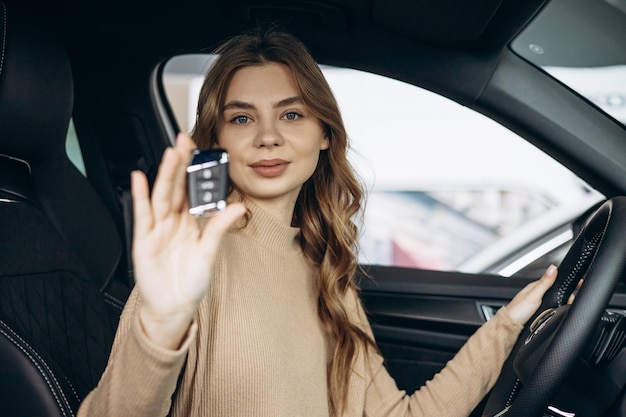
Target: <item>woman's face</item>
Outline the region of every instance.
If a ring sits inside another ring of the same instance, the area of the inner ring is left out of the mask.
[[[328,148],[329,142],[325,135],[321,122],[302,101],[290,70],[282,64],[270,63],[265,65],[244,67],[234,74],[225,94],[225,102],[218,128],[218,145],[229,153],[229,172],[231,180],[244,194],[261,206],[269,209],[292,212],[302,184],[311,177],[317,165],[320,151]]]

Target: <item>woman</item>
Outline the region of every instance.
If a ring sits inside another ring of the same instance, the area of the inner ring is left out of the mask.
[[[199,98],[198,119],[192,139],[180,134],[174,147],[165,151],[151,197],[144,174],[132,173],[135,226],[133,249],[136,286],[124,310],[108,366],[98,386],[82,404],[79,415],[140,416],[401,416],[467,416],[493,384],[520,331],[557,275],[552,266],[540,280],[529,285],[475,334],[439,375],[410,397],[398,389],[384,367],[359,300],[355,282],[357,229],[352,220],[360,211],[362,191],[346,158],[347,138],[337,104],[316,63],[299,40],[282,32],[244,34],[228,41],[216,51],[221,56],[208,73]],[[201,228],[186,210],[185,170],[194,146],[219,147],[228,150],[232,189],[227,208]]]

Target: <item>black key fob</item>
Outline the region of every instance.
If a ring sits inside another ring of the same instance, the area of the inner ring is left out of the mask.
[[[223,210],[226,206],[226,200],[228,189],[228,154],[223,149],[207,149],[203,150],[195,150],[190,164],[187,168],[187,179],[189,206],[189,212],[194,215],[199,216],[209,216]]]

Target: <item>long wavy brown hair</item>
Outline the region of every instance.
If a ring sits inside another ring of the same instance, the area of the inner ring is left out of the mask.
[[[341,114],[333,94],[319,67],[303,43],[289,33],[275,30],[257,30],[229,39],[214,51],[219,56],[207,74],[199,96],[197,120],[192,136],[199,147],[206,148],[217,146],[218,127],[228,85],[235,72],[243,67],[279,63],[290,68],[303,102],[322,122],[330,145],[328,149],[321,152],[317,168],[311,178],[304,183],[297,200],[293,217],[293,225],[300,227],[300,243],[306,258],[319,270],[318,289],[318,313],[323,327],[335,346],[328,367],[329,408],[331,415],[341,415],[347,400],[352,363],[359,349],[376,348],[374,340],[350,319],[346,294],[351,290],[357,291],[356,281],[358,228],[354,221],[361,213],[363,188],[347,158],[348,140]]]

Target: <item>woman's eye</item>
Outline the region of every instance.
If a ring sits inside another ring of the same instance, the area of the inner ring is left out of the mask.
[[[301,114],[294,112],[287,112],[283,117],[287,120],[296,120],[302,116]]]
[[[231,120],[232,123],[239,124],[244,124],[248,123],[250,119],[249,118],[248,116],[240,115],[236,116]]]

